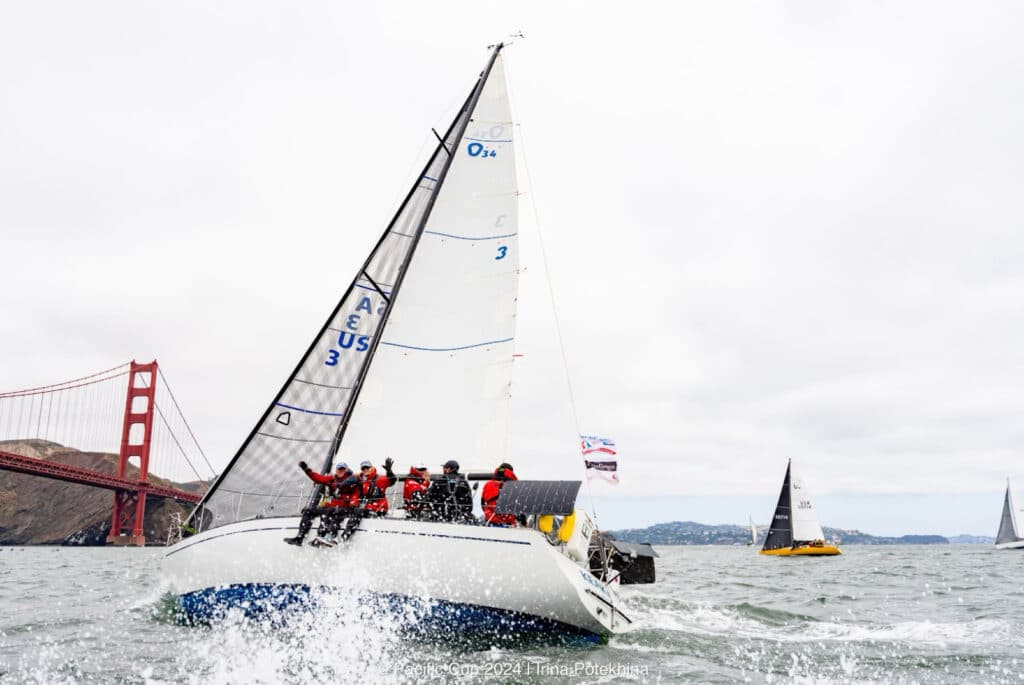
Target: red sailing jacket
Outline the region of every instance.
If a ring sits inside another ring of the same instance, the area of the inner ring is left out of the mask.
[[[485,522],[492,525],[515,525],[516,521],[515,516],[511,514],[495,514],[496,504],[502,487],[505,481],[496,479],[489,481],[485,484],[481,494],[481,503]],[[504,474],[505,480],[517,480],[517,478],[512,470],[508,469],[504,469]],[[496,471],[495,476],[499,475]]]
[[[382,515],[388,512],[388,503],[385,494],[386,489],[396,482],[395,477],[382,476],[378,477],[376,469],[372,468],[361,480],[359,484],[361,488],[361,501],[367,511],[376,512]]]
[[[329,487],[332,497],[324,506],[331,507],[355,507],[359,505],[361,489],[359,483],[352,482],[344,485],[351,472],[344,478],[339,478],[333,474],[329,475],[323,475],[311,470],[306,472],[307,476],[315,482]]]
[[[429,486],[429,482],[421,477],[419,471],[411,468],[409,473],[409,477],[405,480],[403,490],[403,498],[405,507],[407,511],[419,511],[422,507],[422,497]]]

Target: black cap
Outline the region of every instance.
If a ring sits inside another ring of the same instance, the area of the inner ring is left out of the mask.
[[[455,470],[459,470],[459,463],[454,460],[448,460],[443,464],[443,468],[451,468]]]
[[[509,470],[514,471],[514,469],[512,465],[506,462],[504,462],[498,466],[496,470],[497,471],[501,471],[506,469]]]

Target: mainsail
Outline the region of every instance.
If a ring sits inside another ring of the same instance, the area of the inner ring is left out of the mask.
[[[995,544],[1002,544],[1010,542],[1016,542],[1024,539],[1019,536],[1016,520],[1016,511],[1010,485],[1008,480],[1004,501],[1004,505]]]
[[[515,165],[512,150],[512,125],[498,44],[470,94],[376,246],[294,370],[232,460],[193,514],[193,526],[204,530],[253,517],[296,516],[314,494],[313,486],[296,465],[300,459],[328,471],[335,456],[350,460],[439,460],[444,456],[501,462],[507,450],[507,423],[518,272]]]
[[[786,548],[793,546],[793,531],[791,515],[791,491],[790,486],[791,464],[788,464],[784,480],[778,501],[763,548],[767,550]]]

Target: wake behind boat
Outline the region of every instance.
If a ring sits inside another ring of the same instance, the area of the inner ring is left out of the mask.
[[[1007,485],[1005,493],[1004,502],[1000,524],[995,543],[997,549],[1024,549],[1024,537],[1020,536],[1021,531],[1017,523],[1017,509],[1014,501],[1009,480],[1007,478]]]
[[[601,641],[632,623],[614,592],[617,582],[653,582],[653,555],[648,573],[623,573],[638,553],[624,556],[597,534],[589,517],[574,506],[579,481],[523,481],[504,483],[496,511],[521,523],[511,527],[486,526],[464,518],[459,522],[415,520],[393,506],[387,516],[360,518],[350,539],[315,549],[297,533],[302,509],[322,503],[323,485],[313,488],[296,462],[319,464],[329,474],[336,461],[386,463],[386,458],[439,464],[453,456],[475,465],[506,461],[518,278],[517,191],[510,112],[499,44],[466,100],[382,236],[294,370],[227,467],[188,520],[194,534],[169,547],[165,556],[165,573],[185,615],[208,621],[234,608],[252,614],[314,600],[323,592],[344,592],[372,599],[414,629],[509,636],[535,632]]]
[[[793,471],[790,459],[772,521],[761,554],[779,556],[832,556],[842,554],[836,545],[825,543],[823,532],[803,482]]]

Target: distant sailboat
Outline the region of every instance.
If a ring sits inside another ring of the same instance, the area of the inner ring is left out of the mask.
[[[1016,509],[1008,478],[1001,520],[995,543],[997,549],[1024,549],[1024,537],[1020,537],[1020,529],[1017,524]]]
[[[801,479],[793,473],[792,465],[790,460],[772,521],[761,554],[783,556],[829,556],[841,554],[837,546],[826,543],[822,529],[810,501],[809,496]]]
[[[753,521],[751,516],[749,519],[750,523],[751,539],[747,544],[751,547],[757,543],[758,535],[758,529],[757,525]]]

